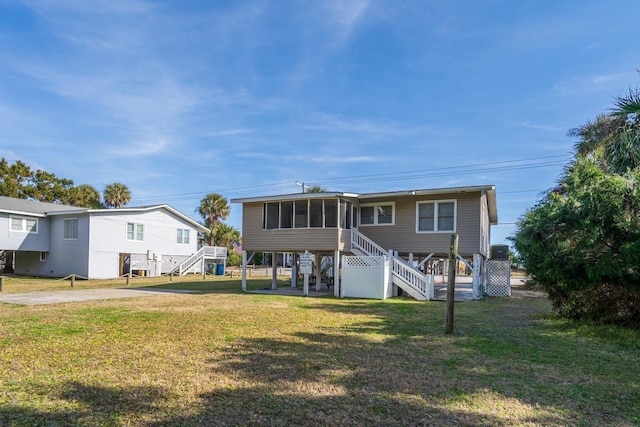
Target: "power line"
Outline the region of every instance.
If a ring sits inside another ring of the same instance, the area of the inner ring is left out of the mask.
[[[308,181],[327,183],[333,181],[338,181],[344,179],[352,180],[358,178],[379,177],[399,175],[409,175],[408,178],[411,178],[413,174],[423,173],[427,171],[431,173],[439,171],[454,170],[458,170],[462,167],[469,168],[469,167],[473,168],[504,164],[510,164],[524,162],[528,162],[536,160],[558,159],[561,158],[567,160],[568,155],[564,154],[562,155],[545,156],[529,158],[504,161],[482,163],[462,166],[460,165],[436,168],[432,168],[427,170],[418,170],[399,172],[381,173],[362,175],[345,176],[341,177],[308,179]]]
[[[312,182],[316,184],[328,184],[337,185],[386,181],[400,181],[404,180],[467,175],[479,173],[498,172],[556,166],[565,164],[568,156],[564,155],[555,155],[503,161],[483,163],[460,166],[451,166],[422,170],[345,176],[329,178],[305,179],[305,182]],[[215,190],[219,193],[230,193],[235,197],[247,194],[255,194],[260,191],[290,190],[292,186],[291,181],[286,181]],[[191,192],[185,193],[134,198],[138,201],[161,199],[165,201],[170,200],[182,200],[204,195],[208,192]],[[500,194],[533,191],[545,191],[543,190],[521,190],[510,192],[505,192]]]

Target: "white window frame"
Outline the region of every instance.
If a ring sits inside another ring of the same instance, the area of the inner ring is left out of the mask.
[[[358,227],[377,226],[391,226],[395,225],[396,209],[396,201],[388,201],[386,202],[380,202],[372,203],[360,204],[358,208]],[[378,220],[379,211],[380,207],[392,205],[392,218],[391,223],[379,223]],[[373,223],[365,224],[362,223],[361,210],[364,207],[374,207],[374,218]]]
[[[38,234],[39,230],[39,222],[38,218],[28,217],[14,216],[10,216],[9,223],[9,232],[36,234]],[[27,230],[27,220],[35,221],[35,231],[31,231]],[[19,230],[13,229],[12,225],[14,220],[21,220],[21,229]]]
[[[64,219],[63,226],[63,239],[66,240],[77,240],[78,238],[78,219],[76,218],[66,218],[68,219]],[[73,237],[68,237],[67,234],[67,221],[75,221],[75,236]]]
[[[186,245],[190,244],[190,229],[177,229],[176,234],[176,240],[177,244]]]
[[[416,212],[415,229],[417,234],[451,233],[456,232],[457,228],[457,199],[446,199],[444,200],[425,200],[416,202]],[[439,206],[442,203],[453,203],[453,230],[438,230]],[[426,204],[434,204],[434,230],[419,230],[419,206]]]
[[[126,240],[128,241],[132,241],[139,242],[144,241],[144,234],[145,232],[144,227],[145,229],[144,224],[139,223],[127,222],[126,231]],[[129,224],[133,224],[133,237],[131,240],[129,237]],[[138,240],[138,227],[141,226],[142,228],[142,238]]]

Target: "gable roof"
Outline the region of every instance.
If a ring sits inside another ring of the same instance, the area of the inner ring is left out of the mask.
[[[208,231],[207,228],[166,204],[136,207],[129,207],[114,209],[90,209],[61,204],[49,203],[31,200],[0,196],[0,212],[41,217],[68,214],[99,213],[114,214],[138,212],[142,212],[159,209],[164,209],[170,212],[192,226],[197,230],[203,232]]]
[[[490,223],[495,226],[498,222],[496,192],[494,185],[483,185],[479,186],[451,187],[445,188],[422,189],[398,191],[387,192],[363,193],[358,194],[354,193],[332,192],[308,193],[301,193],[243,198],[239,198],[231,199],[231,203],[271,202],[274,201],[340,197],[362,200],[384,197],[406,197],[420,195],[439,195],[465,193],[486,192]]]
[[[61,204],[50,203],[24,199],[0,196],[0,212],[37,216],[43,217],[52,212],[56,212],[75,211],[82,210],[86,211],[87,209]]]

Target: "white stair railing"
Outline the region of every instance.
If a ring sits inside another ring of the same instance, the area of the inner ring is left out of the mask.
[[[427,276],[410,265],[406,261],[396,256],[392,256],[392,272],[395,278],[399,278],[421,294],[427,299],[432,298],[430,283]]]
[[[387,251],[372,240],[365,236],[357,230],[351,229],[351,243],[352,247],[369,256],[389,256],[392,261],[392,274],[394,279],[394,283],[409,292],[416,298],[430,300],[433,296],[433,280],[430,280],[429,276],[422,273],[422,272],[410,265],[400,257],[393,255],[391,251]],[[412,289],[406,289],[407,286]]]
[[[195,263],[201,259],[204,253],[205,247],[202,247],[197,251],[190,256],[178,266],[178,275],[184,275],[189,269],[195,265]]]
[[[367,237],[358,231],[352,228],[351,233],[351,243],[352,247],[358,249],[363,252],[369,256],[386,256],[388,255],[387,251],[372,240]]]
[[[203,246],[196,252],[190,256],[184,261],[180,264],[177,270],[179,275],[184,275],[193,268],[196,264],[204,259],[226,259],[227,255],[227,247]]]

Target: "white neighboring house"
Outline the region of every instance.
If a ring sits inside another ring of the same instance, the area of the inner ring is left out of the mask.
[[[90,278],[112,278],[131,273],[148,276],[157,276],[175,270],[186,260],[199,252],[197,233],[208,229],[166,204],[149,206],[114,209],[91,209],[5,197],[0,196],[0,250],[15,254],[14,263],[15,273],[21,275],[63,277],[74,274]],[[226,259],[226,248],[216,248],[221,259],[223,250]],[[204,266],[204,262],[192,262],[192,266]]]

